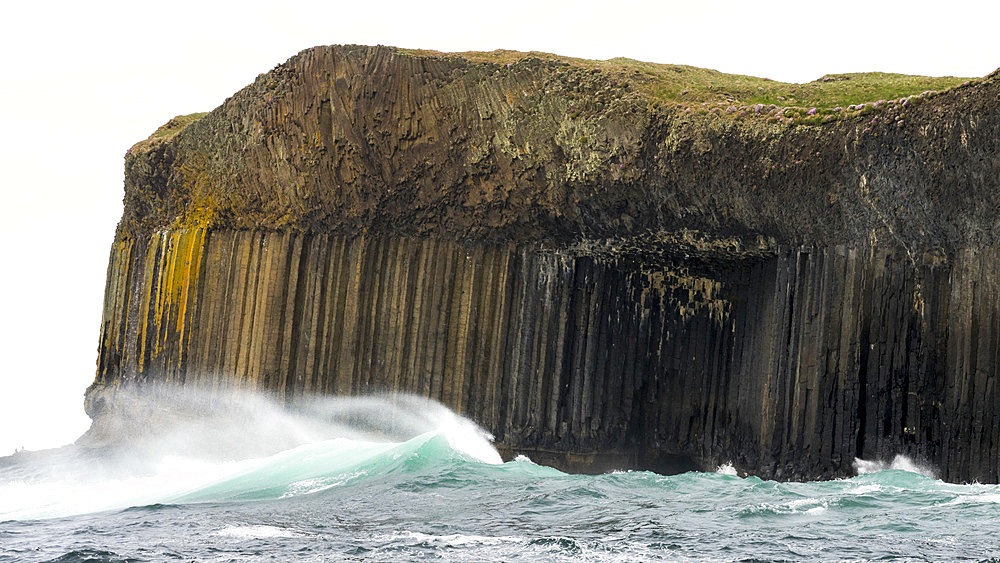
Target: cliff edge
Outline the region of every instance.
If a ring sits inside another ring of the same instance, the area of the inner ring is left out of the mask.
[[[1000,479],[1000,396],[995,384],[1000,326],[997,244],[1000,227],[1000,74],[927,92],[919,80],[879,77],[897,86],[898,98],[858,102],[845,84],[867,78],[840,74],[803,86],[715,74],[690,88],[676,78],[694,69],[629,61],[591,62],[499,52],[459,56],[376,47],[338,46],[304,50],[206,114],[176,118],[126,154],[125,209],[111,253],[97,376],[86,400],[96,425],[118,386],[151,381],[235,385],[276,391],[290,401],[303,393],[360,393],[395,390],[430,396],[469,416],[494,433],[502,450],[568,468],[644,467],[669,472],[728,463],[764,477],[813,478],[849,474],[854,459],[908,454],[934,465],[947,480]]]

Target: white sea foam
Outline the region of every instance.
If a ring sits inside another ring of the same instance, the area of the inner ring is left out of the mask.
[[[738,475],[737,471],[731,462],[727,462],[718,466],[715,472],[719,474],[732,476],[736,476]]]
[[[412,531],[401,531],[393,534],[385,538],[391,541],[397,541],[401,539],[407,539],[438,546],[445,546],[450,547],[476,545],[487,545],[492,546],[510,543],[525,543],[525,538],[513,536],[491,536],[468,534],[457,534],[435,535]]]
[[[469,420],[459,416],[450,411],[446,411],[439,417],[439,426],[453,449],[466,454],[478,461],[491,464],[499,464],[503,463],[501,456],[492,445],[493,436],[486,432]]]
[[[770,515],[787,515],[804,514],[813,515],[820,514],[827,511],[829,507],[829,500],[822,498],[816,498],[808,497],[775,504],[776,503],[765,502],[746,507],[740,508],[740,513],[751,515],[759,514]]]
[[[806,498],[789,501],[785,505],[791,513],[818,514],[826,511],[829,505],[828,500],[817,498]]]
[[[213,535],[240,540],[281,538],[289,538],[302,537],[302,534],[287,529],[269,525],[246,525],[240,526],[232,525],[224,528],[213,533]]]
[[[304,495],[313,494],[341,486],[368,473],[365,471],[357,471],[331,478],[327,477],[323,478],[315,478],[307,479],[295,482],[289,485],[286,492],[280,498],[285,498]]]
[[[198,390],[184,389],[173,395],[161,388],[156,393],[125,398],[127,406],[110,426],[122,430],[124,444],[104,450],[108,455],[98,455],[86,448],[70,447],[53,453],[29,452],[0,471],[0,520],[50,518],[156,504],[209,500],[205,493],[191,494],[212,486],[224,498],[237,498],[248,474],[274,480],[273,486],[284,487],[283,495],[311,494],[339,486],[359,475],[357,465],[415,438],[414,448],[435,436],[443,436],[452,450],[473,460],[494,464],[503,463],[486,433],[472,422],[429,400],[402,395],[354,398],[316,397],[290,408],[261,396],[238,394],[199,394]],[[143,427],[129,435],[130,428]]]
[[[850,494],[859,495],[866,495],[875,493],[879,492],[883,490],[882,486],[878,484],[873,484],[864,484],[857,486],[853,488],[849,491]]]
[[[950,505],[986,504],[1000,504],[1000,492],[995,489],[991,492],[987,492],[968,494],[960,494],[959,496],[943,504]]]
[[[925,477],[936,478],[936,473],[932,467],[918,463],[906,456],[902,455],[896,455],[891,462],[886,462],[882,460],[864,460],[856,457],[853,464],[858,475],[868,474],[888,470],[900,470],[927,476]]]
[[[383,542],[393,545],[410,542],[441,550],[450,550],[448,559],[484,561],[503,560],[565,560],[607,563],[612,562],[663,559],[662,552],[641,542],[615,539],[613,548],[608,547],[609,540],[595,541],[590,542],[563,536],[513,536],[505,535],[495,536],[472,534],[446,534],[440,535],[411,531],[402,531],[391,534],[379,535],[373,538],[376,542]],[[572,555],[568,555],[564,550],[567,544],[572,546]]]
[[[14,520],[52,518],[78,514],[91,513],[159,503],[184,491],[203,486],[225,474],[239,470],[239,463],[208,463],[197,460],[184,460],[172,457],[164,457],[155,470],[132,474],[112,466],[111,475],[101,476],[95,474],[101,467],[86,467],[87,461],[81,461],[82,467],[57,467],[47,479],[34,481],[16,480],[0,483],[0,520],[10,519]]]

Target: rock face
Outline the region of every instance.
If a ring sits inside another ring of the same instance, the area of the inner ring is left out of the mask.
[[[652,103],[622,76],[531,58],[509,65],[475,64],[460,57],[413,56],[390,48],[324,47],[301,52],[174,136],[142,142],[127,154],[125,211],[111,252],[97,377],[87,396],[88,412],[98,420],[120,386],[159,381],[269,389],[292,401],[301,394],[405,391],[435,398],[493,431],[501,450],[577,471],[635,467],[671,472],[726,463],[766,478],[821,478],[850,474],[853,461],[907,454],[931,463],[948,480],[1000,481],[1000,158],[1000,78],[997,74],[913,104],[818,125],[790,125],[704,114]]]

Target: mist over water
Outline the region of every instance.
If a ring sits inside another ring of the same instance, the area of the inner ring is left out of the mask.
[[[38,452],[22,452],[8,458],[0,469],[0,520],[58,517],[196,498],[209,500],[214,497],[197,491],[242,478],[247,491],[229,491],[235,497],[253,496],[255,487],[273,491],[276,479],[295,490],[303,490],[308,480],[340,475],[380,454],[401,455],[428,442],[439,441],[456,454],[484,463],[503,462],[490,443],[493,437],[468,420],[433,401],[402,394],[366,397],[307,397],[287,407],[268,396],[231,390],[217,391],[161,385],[140,390],[122,390],[96,425],[73,446]],[[247,475],[257,474],[255,484]]]
[[[174,559],[218,561],[295,560],[553,560],[559,561],[696,560],[987,559],[1000,556],[996,521],[1000,520],[1000,489],[995,485],[958,485],[936,481],[931,470],[902,457],[885,462],[857,460],[858,477],[825,482],[781,483],[739,476],[729,463],[714,472],[663,476],[645,472],[616,472],[598,476],[570,475],[534,463],[523,455],[503,464],[482,428],[433,402],[409,396],[350,398],[311,397],[288,406],[267,396],[160,388],[140,394],[121,395],[108,415],[77,446],[0,458],[0,561],[156,561]]]

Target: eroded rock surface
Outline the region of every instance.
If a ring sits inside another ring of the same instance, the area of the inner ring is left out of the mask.
[[[731,463],[766,478],[814,478],[849,474],[854,458],[889,458],[898,453],[923,458],[950,480],[1000,480],[1000,392],[996,384],[1000,327],[1000,185],[1000,84],[997,73],[925,100],[817,126],[724,117],[651,102],[628,78],[557,62],[529,58],[508,66],[406,54],[388,47],[318,47],[296,55],[175,135],[139,143],[126,156],[126,207],[111,254],[97,378],[87,395],[88,410],[96,417],[117,386],[155,380],[276,390],[290,400],[302,394],[407,391],[437,399],[493,431],[503,451],[574,469],[640,467],[669,472]]]

